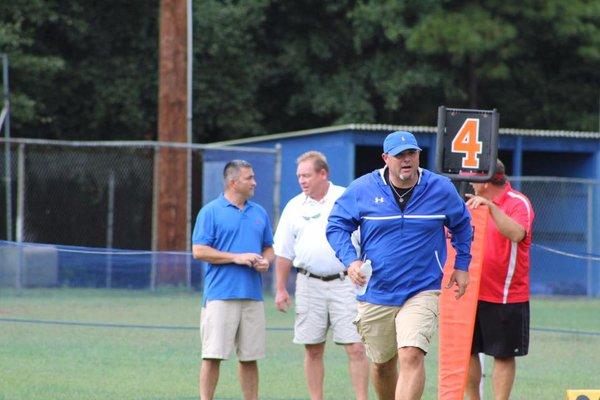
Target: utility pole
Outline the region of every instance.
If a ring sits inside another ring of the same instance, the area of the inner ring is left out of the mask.
[[[184,143],[188,142],[187,121],[188,92],[187,81],[187,37],[188,31],[187,4],[186,0],[161,0],[160,5],[159,83],[158,136],[159,142],[175,142]],[[187,157],[189,153],[184,149],[160,148],[158,160],[158,194],[156,228],[156,251],[179,251],[188,249],[187,227],[188,219],[187,191],[188,171]],[[157,273],[157,282],[179,284],[186,282],[186,266],[161,261]]]

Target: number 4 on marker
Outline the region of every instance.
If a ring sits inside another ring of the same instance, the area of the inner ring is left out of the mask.
[[[454,153],[464,153],[465,157],[462,157],[462,168],[479,168],[479,157],[482,152],[482,143],[479,139],[479,119],[473,118],[467,118],[452,141],[451,146],[451,151]]]

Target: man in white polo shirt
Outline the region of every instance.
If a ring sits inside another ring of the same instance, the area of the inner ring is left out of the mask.
[[[368,399],[368,362],[360,336],[352,322],[357,315],[354,288],[346,273],[344,266],[336,257],[325,236],[327,220],[334,203],[346,189],[329,182],[329,169],[325,156],[318,151],[310,151],[297,158],[297,176],[302,192],[288,202],[282,213],[274,238],[274,248],[276,256],[276,307],[284,312],[292,305],[286,287],[292,266],[297,269],[296,287],[296,316],[293,342],[305,345],[305,357],[304,368],[311,400],[323,400],[324,365],[323,360],[327,332],[331,327],[334,342],[344,346],[349,358],[350,376],[357,400]]]

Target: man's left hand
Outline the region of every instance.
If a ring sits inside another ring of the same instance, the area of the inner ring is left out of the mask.
[[[445,288],[448,289],[455,285],[457,286],[455,298],[458,299],[463,296],[469,283],[469,276],[467,271],[463,271],[461,270],[455,269],[452,274],[448,283]]]
[[[464,195],[468,198],[466,205],[468,208],[475,209],[479,207],[480,205],[484,205],[490,207],[492,207],[493,203],[489,200],[481,196],[479,196],[472,194],[468,193]]]
[[[261,256],[258,260],[253,263],[253,267],[259,272],[264,272],[268,271],[270,265],[269,264],[268,260],[262,257]]]

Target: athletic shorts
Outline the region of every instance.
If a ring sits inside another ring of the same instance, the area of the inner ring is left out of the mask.
[[[480,301],[478,302],[472,348],[472,354],[480,353],[499,358],[503,358],[528,355],[530,313],[529,302],[503,304]]]
[[[202,343],[202,359],[228,359],[235,348],[239,361],[254,361],[265,357],[266,341],[266,321],[263,301],[245,300],[213,300],[207,302],[201,311],[200,328]]]
[[[297,344],[318,344],[326,341],[328,329],[331,329],[334,342],[340,344],[360,343],[361,339],[352,323],[357,314],[357,303],[351,282],[349,278],[331,280],[326,282],[319,279],[308,277],[302,274],[297,274],[296,282],[295,303],[296,316],[293,342]]]
[[[416,347],[427,353],[433,336],[437,330],[439,290],[430,290],[419,293],[407,300],[402,307],[379,305],[359,301],[358,308],[358,315],[354,322],[365,346],[367,355],[372,362],[379,363],[384,363],[390,360],[396,355],[399,348],[408,347]]]

